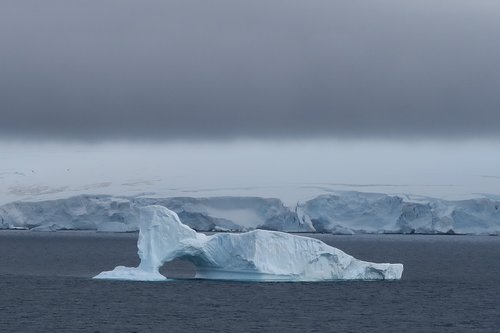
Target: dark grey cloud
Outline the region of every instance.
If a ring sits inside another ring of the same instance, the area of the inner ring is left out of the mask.
[[[0,3],[0,136],[25,138],[122,139],[261,137],[469,137],[498,136],[500,132],[500,4],[497,0],[403,1],[252,0],[96,1],[40,1],[5,0]]]

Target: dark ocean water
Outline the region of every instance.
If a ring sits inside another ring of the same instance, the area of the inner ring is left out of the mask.
[[[1,231],[0,236],[0,332],[197,332],[204,331],[247,332],[403,332],[500,332],[500,237],[462,236],[380,235],[337,236],[329,235],[312,235],[331,245],[335,246],[360,259],[378,262],[402,262],[405,266],[402,281],[391,282],[251,283],[192,280],[193,268],[190,264],[175,261],[166,266],[163,273],[178,280],[158,283],[92,280],[92,276],[120,265],[137,266],[136,234],[99,234],[88,232],[69,232],[47,233]]]

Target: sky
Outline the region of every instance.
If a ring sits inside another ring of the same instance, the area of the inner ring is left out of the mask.
[[[407,193],[451,199],[500,194],[500,65],[500,2],[496,0],[362,0],[282,0],[168,0],[87,0],[0,0],[0,203],[89,193],[118,194],[156,193],[160,195],[251,195],[277,197],[291,203],[335,190],[353,190],[396,194]]]
[[[145,1],[116,0],[84,1],[50,0],[44,1],[4,0],[0,5],[0,139],[66,142],[104,142],[116,140],[167,142],[174,140],[196,140],[277,139],[281,140],[322,139],[447,140],[498,139],[500,131],[500,42],[500,2],[493,0],[419,0],[333,1],[221,0],[207,1],[197,0]]]

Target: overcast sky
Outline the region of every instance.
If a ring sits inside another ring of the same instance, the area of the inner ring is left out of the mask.
[[[0,7],[0,137],[28,139],[45,138],[59,140],[159,139],[296,138],[330,137],[335,138],[479,138],[500,136],[500,2],[496,0],[411,0],[372,0],[295,1],[256,0],[100,1],[45,0],[41,1],[2,0]]]

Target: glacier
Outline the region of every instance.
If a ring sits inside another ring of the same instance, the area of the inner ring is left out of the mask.
[[[94,279],[109,279],[151,281],[167,280],[159,272],[159,268],[165,263],[178,258],[192,262],[196,268],[196,278],[203,279],[236,280],[241,281],[318,281],[341,280],[400,280],[403,270],[403,264],[371,263],[356,259],[340,250],[315,239],[275,231],[257,230],[239,234],[229,233],[220,233],[209,236],[199,233],[182,223],[176,213],[162,206],[154,205],[140,208],[139,220],[140,228],[138,242],[138,253],[141,261],[138,267],[128,267],[118,266],[114,270],[100,273]]]
[[[136,208],[152,205],[160,205],[175,211],[184,223],[196,231],[213,231],[240,232],[258,229],[291,232],[317,232],[341,234],[370,233],[460,234],[498,235],[500,231],[500,201],[494,197],[487,197],[453,201],[434,198],[405,195],[391,195],[379,193],[349,192],[336,192],[318,196],[289,207],[278,198],[244,197],[171,197],[167,198],[139,196],[80,195],[62,199],[38,201],[16,201],[0,206],[0,229],[27,229],[37,231],[76,230],[94,230],[104,232],[134,232],[139,230],[139,220],[134,212]]]
[[[341,192],[336,194],[321,195],[304,203],[299,205],[304,217],[310,220],[314,228],[318,232],[353,233],[406,233],[429,234],[460,234],[497,235],[500,231],[500,201],[484,198],[451,201],[426,197],[394,196],[379,193]]]

